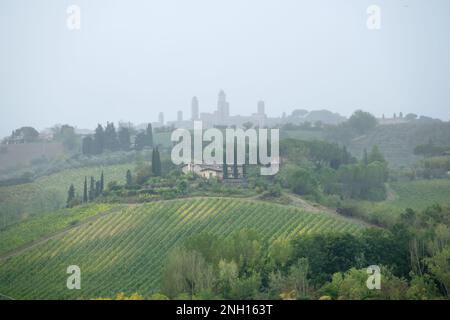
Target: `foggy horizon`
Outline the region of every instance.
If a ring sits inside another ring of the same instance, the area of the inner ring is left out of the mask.
[[[144,300],[151,320],[161,315],[177,319],[278,318],[284,314],[300,314],[310,304],[315,313],[335,307],[347,315],[355,312],[350,301],[409,301],[406,310],[424,309],[426,301],[450,302],[450,0],[1,0],[0,13],[0,305],[13,300],[53,301]],[[317,308],[315,301],[325,301],[326,308]]]
[[[99,123],[127,121],[137,124],[157,121],[159,112],[164,112],[166,121],[175,120],[177,111],[183,111],[184,119],[190,119],[190,101],[193,96],[198,96],[200,112],[211,112],[216,109],[218,91],[223,88],[230,103],[230,115],[249,115],[255,112],[258,100],[265,100],[267,116],[274,117],[289,114],[295,109],[318,110],[324,109],[349,117],[353,111],[360,109],[370,112],[376,116],[413,113],[449,121],[450,117],[450,93],[447,89],[450,78],[450,41],[445,33],[450,29],[450,2],[442,0],[423,2],[413,0],[379,1],[318,1],[314,3],[286,0],[281,3],[269,0],[240,2],[236,0],[224,2],[200,0],[188,1],[93,1],[82,0],[64,1],[48,0],[38,3],[21,0],[4,0],[0,6],[0,36],[2,43],[0,60],[0,138],[9,135],[13,129],[30,125],[40,130],[59,124],[68,124],[85,129],[93,129]],[[66,8],[73,3],[81,8],[81,30],[68,30]],[[369,30],[366,25],[368,6],[373,4],[381,7],[381,30]]]

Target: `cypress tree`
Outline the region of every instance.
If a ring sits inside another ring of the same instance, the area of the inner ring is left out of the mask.
[[[98,125],[95,131],[94,138],[94,154],[101,154],[103,151],[105,147],[105,136],[104,131],[102,125],[98,124]]]
[[[127,186],[131,186],[132,184],[132,175],[130,170],[127,170],[126,175],[126,182]]]
[[[369,161],[368,156],[367,149],[364,149],[363,157],[363,161],[364,165],[368,165]]]
[[[162,174],[161,162],[160,158],[160,154],[158,148],[156,148],[157,154],[157,161],[158,165],[157,170],[158,176],[161,176]]]
[[[118,138],[119,144],[121,149],[127,151],[130,149],[130,143],[131,145],[130,138],[130,132],[128,128],[124,127],[120,127],[118,133]]]
[[[99,196],[101,193],[101,185],[100,181],[97,181],[95,184],[95,198]]]
[[[85,177],[84,185],[83,194],[83,203],[87,203],[88,202],[88,198],[87,183],[87,177]]]
[[[137,150],[141,150],[145,147],[146,141],[145,143],[146,138],[146,134],[144,132],[140,132],[136,135],[135,140],[135,149]]]
[[[75,198],[75,189],[73,184],[71,184],[68,191],[67,204],[66,203],[67,208],[70,208],[72,206],[72,202]]]
[[[154,175],[154,167],[156,164],[155,165],[156,161],[155,159],[156,157],[156,153],[155,148],[153,148],[152,153],[151,166],[152,164],[152,172]]]
[[[82,151],[83,155],[92,155],[94,152],[94,142],[91,136],[88,136],[82,139]]]
[[[235,143],[234,148],[234,155],[233,172],[233,177],[237,179],[238,177],[238,173],[237,156],[237,143]]]
[[[159,148],[154,148],[152,154],[152,172],[154,176],[161,176],[161,166],[160,155],[158,149]]]
[[[100,183],[100,193],[103,193],[104,189],[104,174],[102,170],[101,174]]]
[[[224,146],[223,159],[223,178],[226,179],[228,178],[228,166],[226,160],[226,150]]]
[[[106,149],[113,150],[117,150],[119,146],[119,142],[117,136],[117,134],[115,128],[114,123],[110,123],[108,122],[104,132],[104,148]]]
[[[90,180],[89,195],[89,201],[93,201],[95,198],[95,181],[93,177],[91,176]]]
[[[350,162],[349,155],[349,154],[345,145],[343,147],[343,156],[342,163],[344,164],[348,164]]]

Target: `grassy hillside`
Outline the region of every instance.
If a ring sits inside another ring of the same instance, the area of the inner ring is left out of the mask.
[[[85,222],[68,230],[63,229],[59,236],[52,231],[52,238],[41,234],[35,234],[34,244],[25,251],[23,247],[23,241],[19,243],[8,240],[16,235],[23,235],[20,228],[4,236],[1,240],[10,243],[8,250],[16,243],[17,255],[0,255],[0,293],[16,298],[37,299],[63,298],[67,299],[112,296],[121,291],[128,293],[138,292],[146,296],[158,290],[161,272],[168,252],[188,237],[203,232],[211,233],[227,237],[235,231],[245,228],[251,228],[257,231],[267,240],[304,234],[326,232],[345,232],[357,233],[364,227],[341,217],[319,212],[306,212],[292,206],[278,205],[260,201],[219,198],[194,198],[190,199],[165,201],[125,207],[106,208],[109,212],[100,214],[96,219],[89,213],[85,215]],[[78,265],[81,269],[81,290],[67,290],[66,285],[67,275],[66,270],[69,265]],[[40,223],[37,219],[30,228],[41,229]],[[65,215],[65,209],[55,215]],[[42,226],[48,222],[42,217]],[[86,206],[84,210],[90,210],[90,206]],[[45,241],[37,241],[42,237]]]
[[[368,214],[383,219],[383,221],[394,222],[397,217],[408,208],[411,208],[415,210],[422,210],[434,204],[450,205],[450,179],[436,179],[434,180],[420,180],[408,182],[396,182],[390,184],[390,194],[388,200],[380,202],[371,202],[365,201],[356,203]]]
[[[48,176],[40,178],[32,183],[25,184],[7,187],[0,187],[0,227],[2,227],[27,218],[31,215],[51,211],[65,206],[67,195],[67,191],[70,184],[73,183],[78,194],[81,195],[83,191],[84,177],[94,176],[98,180],[103,169],[105,180],[105,185],[110,181],[116,180],[122,182],[125,180],[126,170],[133,167],[132,163],[130,165],[120,165],[92,167],[65,170],[61,172]]]
[[[418,145],[428,143],[430,139],[437,145],[447,145],[450,138],[450,127],[449,123],[427,123],[413,122],[394,125],[385,125],[376,127],[373,131],[364,136],[359,137],[351,141],[348,146],[349,151],[354,155],[358,157],[362,157],[364,149],[370,150],[374,145],[378,145],[380,149],[392,167],[410,166],[422,158],[413,155],[414,148]]]
[[[6,228],[0,232],[0,256],[4,255],[13,250],[30,245],[34,241],[38,239],[42,239],[58,233],[65,229],[73,227],[85,222],[88,219],[99,215],[104,212],[119,208],[117,205],[103,204],[93,204],[86,206],[80,206],[69,209],[62,209],[58,211],[32,217],[26,221],[11,226]]]
[[[392,183],[391,187],[395,192],[393,201],[387,203],[402,208],[409,207],[419,209],[424,209],[427,207],[436,203],[443,204],[450,204],[450,179],[436,179],[432,180],[420,180],[409,182],[402,182]]]

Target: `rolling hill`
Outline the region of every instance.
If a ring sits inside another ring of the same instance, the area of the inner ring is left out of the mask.
[[[447,145],[450,140],[450,124],[446,122],[423,123],[419,121],[415,122],[398,124],[394,125],[382,125],[378,126],[372,131],[365,135],[356,138],[350,141],[347,146],[350,152],[355,156],[362,157],[364,149],[370,150],[373,146],[377,145],[392,167],[411,166],[422,158],[414,155],[414,148],[419,145],[428,143],[431,139],[437,145]]]
[[[436,204],[443,206],[450,205],[450,179],[434,179],[432,180],[422,180],[395,182],[389,183],[389,197],[384,201],[377,202],[369,201],[352,201],[355,206],[359,207],[362,212],[366,215],[367,220],[375,221],[376,220],[382,221],[392,226],[397,220],[401,213],[405,212],[406,208],[410,208],[419,211]]]
[[[290,238],[297,235],[326,232],[342,232],[359,233],[365,226],[348,219],[318,210],[310,213],[292,205],[281,205],[254,200],[226,198],[190,198],[149,203],[141,205],[90,205],[64,210],[51,214],[52,219],[60,222],[52,227],[42,228],[49,223],[47,215],[38,216],[0,232],[0,240],[8,245],[0,247],[0,293],[14,298],[31,299],[62,299],[91,298],[103,296],[112,296],[120,292],[130,293],[137,292],[146,296],[158,290],[162,268],[168,252],[188,237],[204,232],[211,233],[225,237],[240,229],[246,228],[255,229],[267,242],[279,238]],[[81,290],[67,290],[66,285],[67,275],[66,270],[69,265],[78,265],[81,269]],[[26,237],[23,230],[28,230]]]
[[[30,216],[55,210],[65,206],[67,197],[67,191],[71,183],[73,183],[78,194],[82,194],[83,190],[84,177],[94,176],[95,179],[99,179],[102,171],[104,170],[105,184],[116,179],[119,183],[124,182],[127,169],[133,168],[133,164],[122,165],[99,166],[65,170],[51,175],[42,177],[31,183],[4,187],[0,187],[0,228],[19,221],[27,219]]]

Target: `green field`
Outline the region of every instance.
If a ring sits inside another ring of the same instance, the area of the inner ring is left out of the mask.
[[[73,183],[78,194],[81,195],[83,191],[84,177],[94,176],[95,179],[99,179],[103,169],[105,180],[105,185],[110,181],[116,180],[119,182],[124,182],[127,169],[133,169],[133,164],[117,165],[97,167],[88,167],[76,169],[69,169],[64,171],[40,178],[31,183],[7,187],[0,187],[0,227],[8,225],[12,223],[26,219],[31,215],[52,211],[65,206],[67,197],[67,191],[71,183]]]
[[[34,241],[53,234],[58,233],[67,228],[73,227],[84,222],[87,219],[98,215],[103,212],[107,212],[119,207],[118,205],[102,204],[94,204],[86,206],[80,206],[69,209],[61,209],[58,211],[32,217],[23,222],[15,224],[6,228],[0,232],[0,256],[20,247],[28,245]]]
[[[91,298],[103,296],[113,296],[119,292],[131,293],[138,292],[146,296],[158,290],[161,272],[168,252],[188,237],[206,232],[226,237],[239,229],[250,228],[255,230],[268,241],[278,238],[290,238],[297,235],[326,232],[343,232],[358,233],[365,227],[341,217],[319,212],[312,213],[303,211],[295,207],[274,204],[253,200],[242,200],[227,198],[194,198],[190,199],[163,201],[139,205],[96,208],[101,214],[93,218],[93,210],[88,206],[82,207],[90,213],[79,212],[83,217],[79,219],[80,224],[68,230],[64,229],[77,215],[74,210],[62,210],[53,216],[71,215],[71,218],[59,218],[63,221],[59,225],[60,233],[55,233],[55,228],[46,231],[53,235],[49,237],[40,230],[48,223],[45,217],[37,217],[33,224],[27,227],[34,236],[27,237],[26,241],[36,241],[27,249],[23,247],[24,240],[10,240],[15,237],[23,237],[23,231],[18,225],[16,231],[11,227],[8,234],[4,234],[1,239],[7,243],[8,255],[0,255],[0,293],[16,298],[33,299],[61,299]],[[66,285],[67,275],[66,270],[69,265],[78,265],[81,269],[81,290],[67,290]],[[14,245],[17,251],[15,255],[10,255]]]
[[[370,202],[366,201],[356,202],[358,206],[359,206],[370,215],[379,217],[382,219],[391,223],[395,222],[395,219],[408,208],[411,208],[419,211],[435,204],[446,205],[450,205],[450,179],[436,179],[432,180],[420,180],[404,182],[395,182],[390,184],[390,195],[388,200],[380,202]]]

